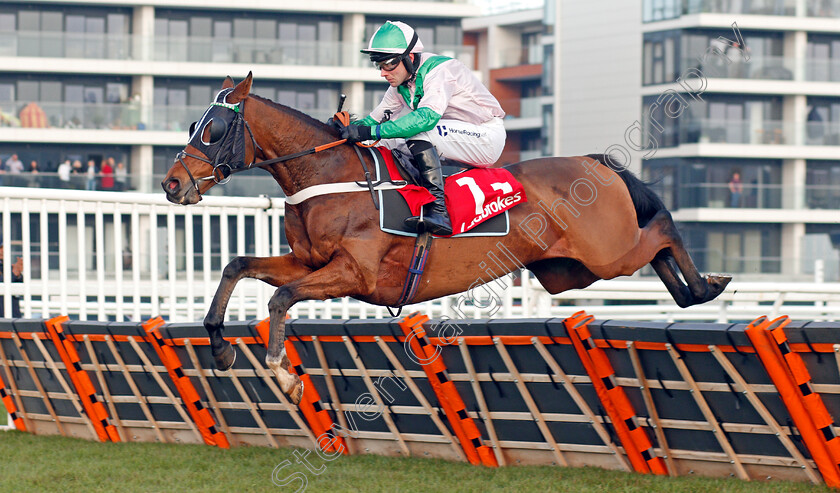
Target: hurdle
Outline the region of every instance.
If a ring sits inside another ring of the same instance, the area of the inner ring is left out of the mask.
[[[38,435],[57,434],[94,440],[202,443],[212,446],[321,447],[325,452],[439,458],[490,467],[530,464],[597,467],[664,475],[734,476],[747,480],[785,479],[840,486],[840,444],[832,416],[840,415],[840,346],[837,323],[760,318],[748,324],[675,323],[601,321],[581,311],[566,319],[468,320],[431,320],[420,314],[386,320],[287,320],[287,354],[307,387],[300,406],[292,405],[280,391],[276,378],[264,365],[267,321],[227,322],[225,336],[241,354],[229,372],[215,371],[207,334],[199,323],[69,321],[65,316],[47,320],[0,319],[0,396],[14,415],[9,425]]]

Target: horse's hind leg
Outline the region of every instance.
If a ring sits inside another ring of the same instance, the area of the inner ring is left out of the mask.
[[[229,369],[233,365],[235,358],[235,351],[229,342],[225,341],[222,336],[224,316],[231,296],[236,285],[242,278],[256,278],[274,286],[279,286],[300,278],[312,271],[301,264],[297,258],[289,254],[279,257],[235,257],[225,268],[221,280],[204,321],[204,325],[209,334],[212,352],[218,369],[223,371]]]
[[[715,298],[725,289],[731,278],[726,276],[715,276],[709,275],[703,278],[696,268],[683,243],[669,212],[663,209],[658,212],[645,227],[646,230],[654,230],[667,239],[667,247],[659,252],[650,263],[678,305],[683,308],[696,304],[704,303]],[[674,261],[685,279],[685,283],[682,282],[670,261]]]

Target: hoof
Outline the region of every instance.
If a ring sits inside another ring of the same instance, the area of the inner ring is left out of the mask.
[[[709,301],[715,298],[723,292],[728,284],[732,280],[731,276],[707,274],[706,281],[708,285],[708,292],[705,301]]]
[[[236,358],[236,351],[229,342],[225,341],[225,346],[220,350],[218,352],[214,350],[213,355],[215,360],[216,366],[219,371],[226,371],[232,367]]]
[[[293,404],[298,405],[302,398],[304,389],[304,385],[303,381],[299,380],[299,384],[294,387],[292,391],[289,395],[290,399]]]

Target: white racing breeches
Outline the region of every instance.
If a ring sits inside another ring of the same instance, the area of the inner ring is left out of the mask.
[[[442,159],[449,159],[464,162],[477,167],[488,167],[496,163],[502,153],[506,137],[506,132],[501,118],[495,118],[480,125],[454,120],[441,119],[433,129],[427,132],[420,133],[408,139],[397,138],[393,139],[383,139],[379,144],[390,149],[399,149],[403,152],[408,153],[406,140],[424,140],[432,143]]]

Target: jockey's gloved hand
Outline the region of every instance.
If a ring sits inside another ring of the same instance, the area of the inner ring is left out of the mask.
[[[339,121],[333,117],[330,117],[326,122],[327,125],[335,130],[340,132],[344,125]]]
[[[352,125],[345,126],[340,129],[341,138],[346,139],[351,143],[369,140],[372,139],[371,127],[364,125]]]

